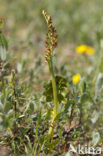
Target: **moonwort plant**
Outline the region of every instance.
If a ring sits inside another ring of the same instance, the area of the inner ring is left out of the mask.
[[[54,71],[53,58],[53,52],[54,50],[57,46],[57,33],[55,28],[52,24],[52,21],[51,16],[47,15],[47,14],[43,9],[42,13],[46,21],[48,28],[48,30],[45,43],[46,43],[46,48],[45,57],[47,64],[48,62],[49,69],[51,76],[52,83],[53,93],[53,100],[54,106],[52,114],[52,119],[48,134],[51,135],[53,132],[53,128],[55,121],[56,118],[58,114],[59,100],[58,102],[57,88],[55,75]]]

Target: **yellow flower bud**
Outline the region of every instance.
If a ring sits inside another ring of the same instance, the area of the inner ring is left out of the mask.
[[[72,79],[73,83],[73,84],[77,84],[80,80],[81,77],[80,74],[75,74]]]

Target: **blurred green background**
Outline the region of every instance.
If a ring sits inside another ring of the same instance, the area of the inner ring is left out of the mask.
[[[38,41],[43,37],[44,31],[47,28],[44,25],[42,17],[41,12],[44,9],[53,17],[54,23],[58,31],[59,36],[59,40],[60,42],[64,42],[83,43],[92,44],[94,45],[97,39],[99,33],[102,37],[103,35],[103,1],[101,0],[51,0],[20,0],[0,0],[0,16],[3,16],[6,20],[6,26],[8,30],[9,33],[10,31],[9,37],[15,40],[24,40],[26,39],[31,40],[35,38],[37,42]]]

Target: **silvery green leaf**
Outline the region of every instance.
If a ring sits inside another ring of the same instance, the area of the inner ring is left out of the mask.
[[[6,60],[6,55],[7,51],[6,53],[6,48],[2,46],[0,46],[0,59],[4,61]]]
[[[99,142],[101,137],[100,136],[99,132],[93,132],[93,135],[92,144],[95,145]]]
[[[68,152],[64,155],[67,156],[71,156],[73,155],[69,152]]]
[[[8,43],[5,37],[2,33],[1,31],[0,34],[0,59],[4,61],[5,59],[6,61],[6,53],[8,49]]]
[[[92,116],[91,120],[93,124],[97,122],[95,121],[97,121],[99,116],[99,112],[95,111],[94,111],[92,115]]]
[[[99,73],[97,77],[97,78],[95,86],[95,90],[96,94],[100,93],[100,92],[103,87],[103,73]]]
[[[17,65],[17,71],[20,73],[22,70],[22,64],[19,62]]]
[[[94,68],[92,66],[88,68],[87,69],[87,73],[90,75],[92,73]]]
[[[19,118],[20,119],[25,117],[25,115],[20,115]]]

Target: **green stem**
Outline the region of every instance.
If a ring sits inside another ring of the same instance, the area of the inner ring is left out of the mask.
[[[58,104],[57,91],[56,81],[55,78],[54,73],[51,73],[52,81],[53,92],[54,104],[54,111],[53,109],[54,113],[53,117],[55,120],[56,115],[57,117],[58,111]]]
[[[57,94],[57,89],[55,77],[54,72],[52,60],[51,59],[51,63],[50,61],[49,67],[51,75],[52,82],[53,94],[54,107],[53,110],[53,118],[51,124],[52,122],[52,126],[50,126],[49,130],[48,134],[49,132],[49,136],[52,132],[53,134],[53,127],[55,120],[55,119],[58,114],[58,108],[59,106]]]

